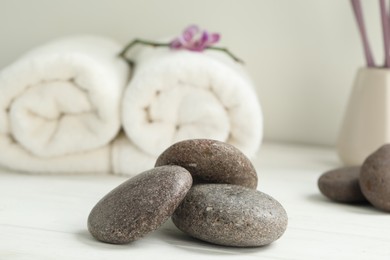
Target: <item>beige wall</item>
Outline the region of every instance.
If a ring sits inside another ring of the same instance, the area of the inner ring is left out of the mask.
[[[79,33],[92,33],[110,36],[124,42],[136,37],[152,39],[175,34],[191,23],[196,23],[213,31],[218,31],[223,34],[222,43],[246,61],[247,69],[255,81],[264,112],[266,139],[285,141],[333,145],[336,139],[342,117],[356,69],[364,64],[361,45],[348,0],[195,0],[4,0],[0,0],[0,68],[2,68],[28,49],[55,37]],[[382,63],[382,50],[377,1],[364,1],[366,18],[376,55]]]

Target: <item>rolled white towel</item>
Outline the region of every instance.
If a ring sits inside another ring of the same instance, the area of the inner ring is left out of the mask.
[[[131,142],[124,133],[120,133],[114,141],[112,147],[111,152],[112,160],[111,158],[112,166],[112,171],[114,174],[134,176],[148,169],[153,168],[157,157],[150,155],[146,154],[145,152]]]
[[[106,38],[94,36],[76,36],[62,39],[48,43],[28,53],[0,72],[0,164],[9,168],[30,172],[105,172],[110,171],[110,150],[109,145],[120,129],[120,103],[124,87],[127,82],[129,72],[127,64],[116,56],[123,46]]]
[[[154,161],[160,153],[173,143],[186,139],[197,138],[208,138],[228,142],[243,151],[248,157],[252,157],[258,149],[262,139],[262,118],[261,109],[253,85],[241,66],[223,53],[212,51],[197,53],[182,50],[174,51],[164,48],[158,48],[144,47],[134,59],[136,67],[131,81],[125,90],[122,113],[122,121],[124,129],[129,141],[122,141],[120,145],[114,146],[115,154],[120,154],[126,163],[117,162],[116,172],[131,175],[138,173],[132,169],[139,171],[147,169],[153,166]]]

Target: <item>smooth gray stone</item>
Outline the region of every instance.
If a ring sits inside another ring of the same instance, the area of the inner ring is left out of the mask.
[[[168,165],[178,165],[187,169],[192,175],[195,183],[220,183],[241,185],[249,188],[256,189],[258,180],[256,171],[249,159],[239,150],[230,144],[214,140],[206,139],[191,139],[176,143],[165,150],[157,159],[155,166]]]
[[[326,172],[322,174],[318,180],[318,187],[322,194],[330,199],[338,202],[353,203],[358,203],[367,201],[362,192],[359,184],[360,166],[349,166],[351,167],[346,167],[334,169]]]
[[[386,144],[381,147],[376,151],[369,156],[364,162],[361,170],[360,177],[360,185],[363,193],[367,199],[372,205],[381,210],[390,212],[390,144]]]
[[[245,247],[253,247],[267,245],[280,238],[286,229],[288,220],[287,213],[279,202],[267,194],[251,189],[237,185],[221,184],[199,184],[192,187],[183,201],[174,213],[172,217],[173,222],[179,229],[193,237],[212,243],[226,246]]]
[[[185,196],[192,185],[192,178],[189,172],[183,168],[178,166],[161,166],[142,173],[126,181],[102,198],[91,211],[88,220],[88,228],[93,237],[101,241],[109,243],[120,244],[127,243],[138,239],[162,225],[173,213]]]

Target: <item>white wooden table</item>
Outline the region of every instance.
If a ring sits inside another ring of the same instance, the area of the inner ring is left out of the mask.
[[[254,162],[259,174],[259,184],[258,189],[271,195],[281,202],[288,212],[289,222],[287,230],[284,236],[269,246],[258,248],[235,248],[216,246],[193,239],[182,233],[168,220],[160,229],[140,240],[128,245],[111,245],[96,241],[88,234],[86,222],[90,210],[101,197],[127,178],[116,176],[35,176],[12,173],[6,170],[0,170],[0,259],[81,259],[85,260],[94,259],[225,259],[234,257],[240,259],[390,259],[390,215],[369,206],[359,206],[338,204],[329,201],[320,194],[317,187],[317,179],[323,171],[340,166],[335,151],[330,148],[276,144],[265,144]]]

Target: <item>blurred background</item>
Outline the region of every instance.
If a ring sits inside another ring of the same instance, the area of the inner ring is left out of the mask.
[[[263,109],[264,119],[265,140],[333,146],[336,142],[340,126],[351,88],[357,69],[365,65],[361,43],[349,0],[235,0],[199,0],[195,1],[181,0],[38,0],[0,0],[0,70],[26,51],[47,41],[61,36],[84,33],[106,35],[125,43],[135,38],[156,39],[167,36],[178,35],[188,24],[195,24],[214,32],[220,32],[222,36],[221,46],[225,46],[245,61],[245,65],[254,82]],[[374,1],[363,1],[363,9],[369,36],[377,63],[382,63],[383,51],[378,2]]]

